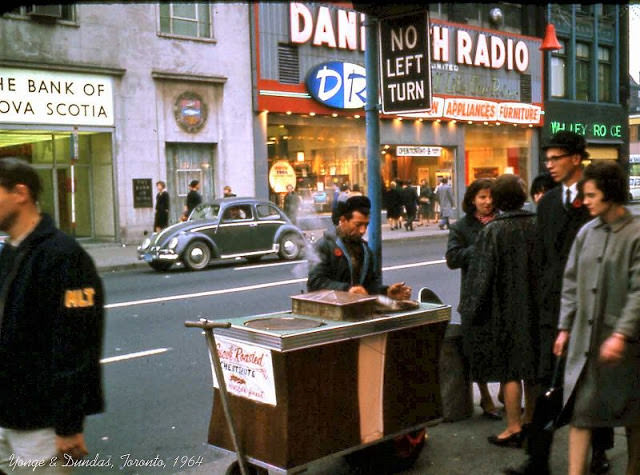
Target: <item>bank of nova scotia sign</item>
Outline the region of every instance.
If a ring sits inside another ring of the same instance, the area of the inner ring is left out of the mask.
[[[317,65],[309,71],[306,80],[307,91],[315,100],[327,106],[339,109],[360,109],[365,106],[366,98],[366,77],[365,68],[356,64],[338,61],[332,61]]]

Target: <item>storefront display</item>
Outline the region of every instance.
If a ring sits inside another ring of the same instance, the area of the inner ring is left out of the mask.
[[[431,46],[432,108],[428,113],[380,114],[381,179],[384,186],[398,180],[418,185],[424,179],[434,188],[443,177],[450,179],[459,205],[467,185],[476,178],[497,176],[504,173],[515,173],[527,181],[538,172],[538,162],[532,159],[539,142],[538,136],[544,117],[542,86],[543,60],[539,38],[448,22],[435,18],[430,21]],[[252,21],[259,31],[254,37],[256,80],[256,126],[262,129],[269,169],[277,160],[287,160],[295,171],[298,191],[310,201],[314,194],[345,183],[367,189],[366,148],[366,129],[363,118],[364,114],[366,75],[362,45],[364,32],[361,15],[342,4],[275,3],[253,5]]]

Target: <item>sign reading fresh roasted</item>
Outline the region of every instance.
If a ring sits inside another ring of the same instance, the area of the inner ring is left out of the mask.
[[[28,70],[9,68],[0,68],[0,122],[9,123],[79,125],[114,126],[112,80],[107,76],[52,71]]]
[[[378,30],[380,49],[380,85],[383,113],[423,112],[431,109],[431,89],[430,74],[431,70],[429,54],[430,50],[428,13],[426,10],[418,13],[380,20]]]

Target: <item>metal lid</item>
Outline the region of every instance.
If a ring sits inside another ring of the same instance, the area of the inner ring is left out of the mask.
[[[265,330],[300,330],[319,327],[326,324],[321,321],[297,317],[270,317],[268,318],[263,318],[255,319],[244,322],[244,325],[251,328]]]

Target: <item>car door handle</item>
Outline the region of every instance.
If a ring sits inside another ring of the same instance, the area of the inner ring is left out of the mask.
[[[257,227],[258,225],[258,223],[252,223],[248,226],[253,227]]]

